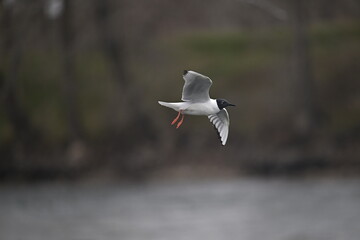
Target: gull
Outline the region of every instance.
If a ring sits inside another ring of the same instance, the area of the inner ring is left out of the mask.
[[[184,70],[183,77],[185,82],[182,93],[182,102],[169,102],[157,101],[160,105],[171,108],[179,113],[171,123],[172,126],[178,121],[181,115],[181,120],[177,123],[176,128],[178,128],[183,124],[185,114],[190,115],[206,115],[217,131],[222,145],[225,145],[228,137],[229,127],[230,124],[229,115],[225,108],[228,106],[236,106],[223,99],[211,99],[209,95],[209,90],[212,84],[212,80],[208,77],[194,71],[190,71]]]

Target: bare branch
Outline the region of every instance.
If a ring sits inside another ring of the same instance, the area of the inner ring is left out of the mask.
[[[239,2],[243,2],[256,7],[264,11],[273,17],[279,20],[283,21],[287,20],[288,16],[287,17],[287,12],[283,9],[279,7],[268,1],[264,0],[238,0]]]

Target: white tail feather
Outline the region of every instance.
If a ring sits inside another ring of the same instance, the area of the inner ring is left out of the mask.
[[[166,107],[173,109],[176,111],[179,111],[181,106],[184,103],[180,102],[176,102],[172,103],[160,101],[158,101],[159,104]]]

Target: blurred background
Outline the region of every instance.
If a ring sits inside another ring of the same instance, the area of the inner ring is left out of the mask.
[[[68,239],[170,239],[237,239],[262,239],[265,234],[268,239],[354,239],[360,234],[355,224],[360,222],[359,204],[360,147],[360,2],[355,0],[289,0],[227,0],[219,1],[119,0],[0,0],[0,174],[0,210],[7,213],[0,216],[0,238],[5,239],[28,239],[57,239],[59,228],[67,231]],[[180,101],[183,83],[182,74],[184,69],[200,72],[214,80],[210,96],[225,98],[237,106],[229,110],[231,122],[227,146],[221,146],[216,133],[206,117],[189,116],[179,130],[169,125],[177,112],[158,105],[157,101]],[[292,224],[283,234],[279,235],[285,223]],[[45,225],[48,230],[44,234],[41,230]],[[170,215],[158,215],[163,210]],[[74,224],[65,223],[71,218]],[[268,220],[275,216],[270,226]]]

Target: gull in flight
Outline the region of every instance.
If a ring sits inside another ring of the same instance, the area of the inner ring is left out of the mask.
[[[207,116],[216,129],[222,144],[225,145],[228,137],[229,127],[230,122],[228,113],[225,108],[228,106],[236,106],[223,99],[211,99],[209,95],[209,90],[212,84],[212,80],[208,77],[196,72],[184,70],[183,79],[184,77],[185,82],[182,93],[182,102],[168,102],[158,101],[159,104],[166,107],[171,108],[179,113],[171,123],[172,126],[177,122],[176,128],[179,128],[183,124],[185,114],[190,115],[203,115]],[[181,119],[179,120],[181,114]]]

